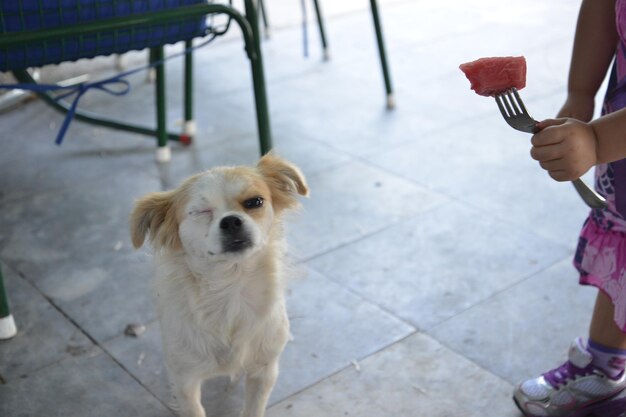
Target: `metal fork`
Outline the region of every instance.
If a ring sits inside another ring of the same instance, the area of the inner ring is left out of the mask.
[[[512,127],[517,130],[528,133],[536,133],[538,130],[536,126],[537,122],[530,116],[516,88],[513,88],[495,96],[498,107],[506,122]],[[587,205],[591,208],[606,208],[607,204],[605,199],[587,186],[581,179],[577,179],[571,182],[579,194]]]

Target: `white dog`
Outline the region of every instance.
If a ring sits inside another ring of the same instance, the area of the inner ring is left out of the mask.
[[[278,373],[278,361],[289,336],[289,325],[285,307],[283,280],[283,260],[284,244],[280,217],[284,211],[298,206],[297,195],[308,195],[308,187],[299,168],[270,153],[259,160],[257,167],[220,167],[195,175],[174,190],[146,195],[137,202],[131,217],[132,242],[136,248],[141,247],[148,234],[156,253],[156,296],[167,367],[179,415],[187,417],[206,417],[201,402],[201,383],[214,376],[227,375],[234,380],[245,374],[245,402],[242,417],[262,417]]]

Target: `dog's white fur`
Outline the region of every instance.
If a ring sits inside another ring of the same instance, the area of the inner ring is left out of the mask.
[[[131,233],[134,246],[139,249],[148,235],[155,250],[156,266],[156,296],[167,368],[179,415],[187,417],[206,417],[201,402],[201,385],[204,380],[218,375],[228,375],[234,380],[245,374],[245,402],[242,417],[262,417],[278,373],[278,360],[289,336],[289,325],[285,307],[283,281],[284,275],[281,215],[287,210],[297,207],[297,194],[308,195],[308,188],[300,169],[271,153],[261,159],[256,167],[220,167],[191,177],[175,190],[150,194],[138,200],[131,216]],[[258,202],[260,196],[263,205],[253,208]]]

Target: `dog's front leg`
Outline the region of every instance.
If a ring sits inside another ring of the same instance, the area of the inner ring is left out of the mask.
[[[176,401],[175,408],[179,417],[206,417],[205,411],[201,403],[201,390],[202,380],[196,377],[188,375],[171,376],[173,393]]]
[[[278,361],[275,360],[262,368],[252,373],[246,374],[245,395],[245,405],[242,413],[242,417],[263,417],[268,400],[278,375]]]

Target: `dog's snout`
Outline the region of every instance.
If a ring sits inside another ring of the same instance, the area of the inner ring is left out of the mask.
[[[224,252],[240,252],[250,247],[252,243],[249,233],[246,229],[243,219],[241,217],[234,215],[228,215],[220,221],[219,226],[222,232],[222,245]]]
[[[234,233],[238,232],[242,229],[243,223],[242,219],[239,217],[234,215],[230,215],[223,218],[220,222],[220,229],[228,233]]]

